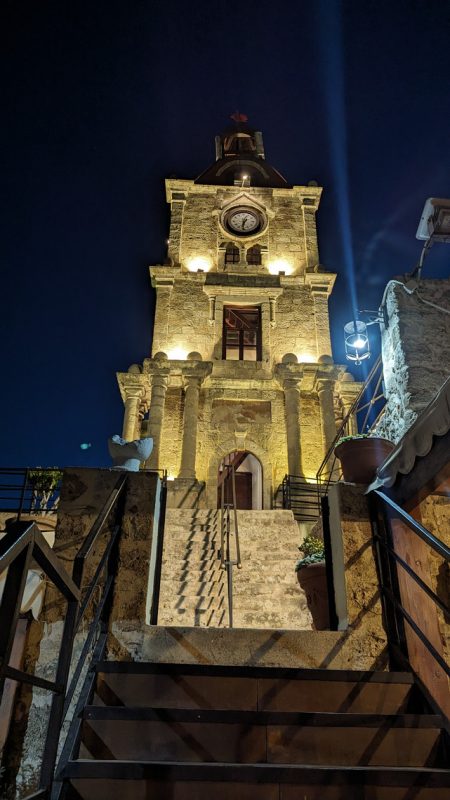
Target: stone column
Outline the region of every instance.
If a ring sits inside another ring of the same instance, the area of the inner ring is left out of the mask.
[[[195,470],[196,456],[199,393],[201,381],[200,377],[193,375],[186,377],[185,388],[183,431],[181,465],[178,478],[196,478]]]
[[[300,406],[299,402],[300,396],[298,381],[294,379],[286,379],[284,383],[285,406],[287,438],[288,460],[289,475],[301,475],[300,423],[299,422]]]
[[[311,290],[313,301],[317,352],[318,357],[325,355],[332,355],[329,322],[328,299],[328,287],[316,287]]]
[[[270,308],[270,323],[271,327],[275,327],[276,325],[276,306],[277,298],[275,297],[271,297],[269,298]]]
[[[341,393],[340,396],[343,408],[344,414],[344,418],[346,418],[350,411],[355,401],[356,397],[354,394],[348,395]],[[348,420],[347,429],[344,435],[354,435],[358,433],[357,424],[355,414],[352,414]]]
[[[152,381],[150,407],[148,425],[148,436],[153,437],[153,450],[150,457],[146,463],[146,467],[150,469],[159,469],[159,456],[161,435],[164,413],[165,398],[168,382],[168,371],[163,372],[153,372]]]
[[[325,456],[337,434],[334,410],[333,393],[333,381],[330,379],[320,379],[317,383],[317,391],[319,399],[321,417],[322,435],[324,454]]]
[[[129,389],[126,394],[124,420],[122,434],[122,438],[127,441],[134,441],[137,435],[139,427],[139,413],[143,392],[141,388]]]

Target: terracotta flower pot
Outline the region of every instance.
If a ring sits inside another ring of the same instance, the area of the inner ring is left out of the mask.
[[[297,571],[297,579],[306,596],[307,604],[313,619],[313,628],[316,630],[325,630],[329,629],[329,617],[328,594],[325,562],[320,562],[315,564],[311,564],[301,567]]]
[[[394,443],[382,438],[371,437],[369,438],[355,438],[344,441],[337,445],[334,452],[341,462],[344,480],[352,483],[369,484],[374,479],[377,469],[387,458],[394,448]]]

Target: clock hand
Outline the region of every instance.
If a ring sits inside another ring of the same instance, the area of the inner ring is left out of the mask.
[[[242,229],[243,231],[245,227],[247,222],[248,218],[249,217],[245,216],[242,221]]]

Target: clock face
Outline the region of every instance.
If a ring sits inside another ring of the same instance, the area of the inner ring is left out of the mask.
[[[252,209],[240,208],[229,212],[226,218],[226,226],[235,233],[242,235],[247,235],[256,232],[259,228],[261,224],[260,218],[257,212]]]

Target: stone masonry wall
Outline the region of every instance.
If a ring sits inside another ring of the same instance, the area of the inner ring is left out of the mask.
[[[450,314],[426,304],[423,300],[429,301],[450,312],[450,279],[442,280],[423,280],[416,291],[410,295],[401,285],[393,283],[387,288],[386,303],[388,326],[382,330],[382,352],[387,401],[385,413],[378,429],[380,433],[397,443],[411,426],[419,414],[433,398],[447,378],[450,370]]]
[[[450,547],[450,498],[445,496],[429,495],[420,505],[420,510],[424,526],[438,538]],[[445,560],[430,548],[428,549],[429,556],[428,567],[432,588],[445,605],[450,606],[450,566]],[[439,627],[442,639],[443,649],[446,660],[450,663],[450,619],[438,607],[437,611]]]
[[[256,240],[268,250],[268,260],[285,259],[295,273],[316,266],[319,260],[315,216],[321,192],[319,187],[294,187],[290,189],[278,189],[247,187],[202,186],[191,181],[168,180],[166,184],[168,200],[171,204],[171,222],[169,255],[173,264],[189,268],[189,260],[200,256],[209,259],[213,270],[218,268],[218,245],[222,239],[229,240],[233,239],[218,223],[221,212],[231,204],[254,205],[265,213],[268,224],[266,229]]]
[[[153,355],[160,351],[170,355],[178,348],[186,354],[194,351],[199,352],[204,361],[222,357],[223,322],[219,307],[216,312],[214,321],[210,322],[209,298],[203,289],[204,277],[189,273],[179,273],[174,279],[173,288],[158,288],[152,351]],[[310,288],[301,284],[298,278],[285,281],[281,280],[282,291],[276,302],[275,319],[272,324],[263,316],[264,327],[263,334],[269,345],[269,359],[272,364],[278,363],[286,353],[294,353],[301,360],[316,362],[321,355],[330,354],[329,333],[323,333],[324,323],[321,316],[318,320],[317,309]],[[224,296],[223,303],[240,302],[262,306],[263,310],[269,310],[269,297],[261,294],[256,285],[249,294],[251,282],[243,275],[230,297]],[[324,300],[325,328],[328,332],[328,314],[326,296]],[[265,286],[261,276],[261,287]]]
[[[232,383],[224,380],[211,385],[212,381],[208,380],[200,392],[197,442],[196,475],[198,480],[207,481],[210,474],[210,464],[225,447],[226,452],[243,448],[253,451],[255,444],[258,448],[257,457],[261,457],[260,450],[270,464],[271,474],[263,477],[274,487],[278,486],[288,470],[284,394],[275,381],[259,382],[261,388],[250,388],[249,381],[239,381],[237,377]],[[314,476],[323,457],[323,448],[319,405],[317,395],[304,393],[300,398],[300,419],[302,464],[304,474],[309,478]],[[162,443],[163,465],[170,477],[176,477],[180,471],[183,424],[183,394],[181,388],[168,388],[162,432]],[[264,407],[264,414],[258,414],[259,403]]]

